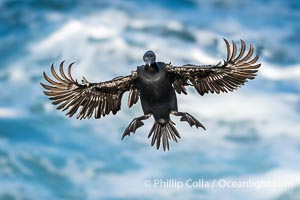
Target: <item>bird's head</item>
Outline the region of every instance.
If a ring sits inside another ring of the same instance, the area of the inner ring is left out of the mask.
[[[143,60],[146,66],[150,67],[151,65],[151,64],[155,63],[156,59],[156,56],[154,52],[150,50],[146,52],[145,53],[143,57]]]

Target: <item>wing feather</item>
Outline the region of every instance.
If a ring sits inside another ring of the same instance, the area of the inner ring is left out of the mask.
[[[111,111],[114,115],[121,109],[121,100],[123,95],[126,91],[130,91],[128,102],[130,102],[130,107],[138,101],[139,96],[139,92],[135,85],[137,77],[136,71],[131,73],[133,74],[123,77],[119,77],[109,81],[97,83],[89,83],[83,76],[82,84],[80,84],[74,80],[71,74],[71,69],[74,63],[71,63],[68,68],[68,74],[65,73],[63,67],[64,61],[60,63],[59,70],[59,75],[55,70],[52,63],[50,70],[54,79],[51,79],[44,71],[43,75],[45,79],[49,84],[49,85],[41,83],[41,86],[45,89],[44,94],[47,95],[54,105],[58,105],[57,110],[67,111],[66,114],[70,117],[77,113],[77,119],[90,118],[94,115],[95,118],[100,118],[103,116],[108,115]]]
[[[130,108],[133,104],[137,103],[137,102],[139,98],[139,90],[135,87],[133,86],[135,85],[132,85],[130,91],[128,98],[128,107]]]
[[[249,80],[254,79],[259,68],[262,64],[256,64],[260,56],[256,55],[252,58],[254,52],[254,48],[252,44],[250,44],[248,52],[245,54],[246,50],[246,46],[245,42],[241,39],[241,44],[240,51],[237,56],[237,47],[236,43],[232,40],[232,49],[229,42],[224,38],[227,52],[227,57],[223,64],[220,62],[216,65],[205,65],[199,66],[190,64],[184,65],[180,67],[174,67],[170,64],[167,64],[166,69],[171,75],[173,79],[173,87],[178,94],[182,93],[186,94],[185,86],[189,85],[193,85],[197,91],[200,95],[204,95],[206,93],[216,93],[232,91],[238,88],[243,85]]]

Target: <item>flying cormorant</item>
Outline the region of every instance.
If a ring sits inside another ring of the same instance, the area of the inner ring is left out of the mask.
[[[254,79],[261,64],[257,64],[258,55],[251,59],[254,49],[251,44],[247,54],[245,56],[246,44],[242,39],[240,51],[237,55],[237,46],[235,42],[232,42],[232,50],[228,41],[224,39],[227,50],[227,59],[222,61],[215,65],[195,65],[189,64],[178,67],[170,65],[172,63],[156,62],[156,56],[153,51],[147,51],[143,57],[144,65],[138,66],[137,69],[127,76],[118,77],[108,81],[96,83],[90,83],[84,77],[81,84],[72,78],[71,73],[71,68],[73,63],[68,66],[68,76],[64,73],[62,61],[59,68],[60,76],[56,73],[52,64],[51,69],[52,75],[57,80],[53,80],[43,73],[44,77],[51,85],[40,84],[47,90],[43,92],[47,95],[54,105],[58,105],[57,109],[67,111],[66,115],[71,117],[77,112],[77,119],[90,118],[94,114],[95,119],[107,115],[111,112],[115,114],[120,110],[122,97],[125,92],[129,90],[128,103],[129,108],[136,103],[140,97],[142,107],[144,115],[133,119],[123,133],[122,138],[129,136],[132,131],[134,134],[137,129],[145,124],[141,121],[147,119],[153,114],[155,121],[153,126],[149,133],[148,138],[152,136],[151,145],[156,144],[157,149],[159,149],[161,142],[164,150],[169,150],[169,140],[173,140],[176,142],[180,138],[179,134],[170,118],[170,114],[181,117],[180,121],[185,121],[191,126],[205,128],[197,119],[188,113],[178,111],[176,93],[181,94],[187,94],[185,86],[193,86],[201,96],[208,92],[215,93],[233,91],[242,85],[250,79]]]

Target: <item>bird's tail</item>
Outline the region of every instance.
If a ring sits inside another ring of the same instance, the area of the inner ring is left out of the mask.
[[[169,150],[169,140],[173,139],[176,143],[180,136],[178,132],[174,126],[176,124],[170,120],[167,120],[161,119],[155,121],[152,128],[148,136],[149,139],[152,135],[151,146],[153,146],[156,142],[156,147],[158,150],[162,141],[162,143],[164,151],[167,150]]]

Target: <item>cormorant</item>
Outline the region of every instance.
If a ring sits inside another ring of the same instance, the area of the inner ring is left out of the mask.
[[[170,114],[181,117],[180,121],[185,121],[191,126],[205,128],[197,119],[188,113],[178,111],[176,93],[181,94],[187,94],[185,86],[193,86],[201,96],[207,93],[216,93],[232,91],[238,88],[250,79],[254,79],[261,64],[257,64],[258,55],[251,59],[254,49],[251,44],[247,54],[245,55],[246,46],[245,42],[241,39],[241,47],[238,55],[236,42],[232,42],[232,50],[228,41],[224,39],[227,50],[227,59],[222,61],[215,65],[195,65],[189,64],[178,67],[170,65],[172,63],[156,62],[156,54],[152,51],[147,51],[143,57],[144,65],[138,66],[137,69],[127,76],[118,77],[108,81],[96,83],[89,83],[84,76],[81,84],[72,78],[71,73],[72,62],[68,68],[68,76],[64,73],[62,61],[59,68],[60,76],[56,73],[52,63],[51,70],[52,74],[56,80],[53,80],[43,73],[44,77],[51,85],[40,84],[47,90],[43,93],[47,95],[54,105],[58,105],[57,109],[65,111],[68,110],[66,114],[71,117],[77,112],[77,119],[90,118],[94,114],[95,119],[107,115],[111,112],[115,114],[120,110],[122,95],[129,90],[128,103],[129,108],[136,103],[140,97],[142,108],[144,115],[133,119],[123,133],[122,138],[129,136],[131,132],[135,133],[138,128],[144,125],[142,121],[147,119],[153,114],[155,121],[153,126],[149,133],[148,138],[152,136],[151,146],[156,145],[158,150],[162,141],[163,150],[169,150],[169,140],[173,140],[176,142],[180,138],[179,134],[170,118]]]

